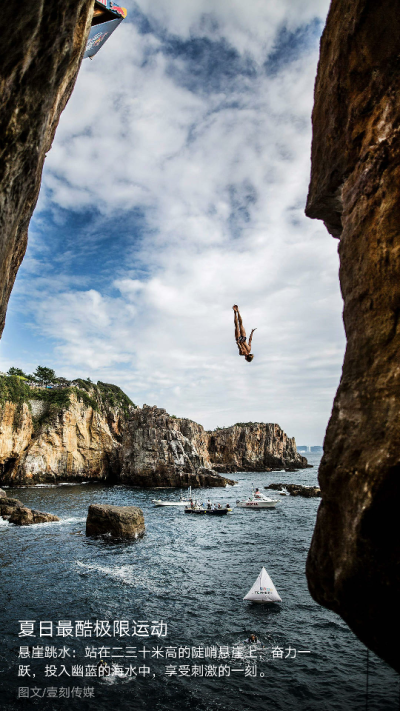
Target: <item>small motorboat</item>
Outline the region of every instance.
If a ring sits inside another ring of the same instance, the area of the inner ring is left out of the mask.
[[[278,494],[282,496],[290,496],[290,494],[284,486],[282,489],[277,491],[277,495]]]
[[[254,490],[253,488],[251,496],[245,500],[237,500],[236,503],[237,507],[251,509],[275,508],[279,501],[266,496],[257,488]]]
[[[158,500],[153,499],[152,501],[155,507],[178,506],[184,506],[188,507],[190,505],[192,498],[191,487],[189,487],[188,495],[185,497],[180,496],[179,500],[166,500],[156,499]]]
[[[176,501],[167,501],[159,499],[160,500],[152,500],[153,503],[155,507],[179,506],[188,506],[191,502],[187,499],[180,499]]]
[[[229,505],[223,507],[219,504],[218,506],[212,505],[210,500],[206,506],[202,505],[198,502],[192,499],[191,498],[188,506],[184,508],[184,513],[201,514],[220,516],[226,515],[233,512]]]
[[[207,515],[211,515],[218,516],[226,515],[232,510],[230,509],[220,507],[222,508],[207,509],[205,510]]]
[[[283,602],[264,566],[250,590],[243,599],[251,602],[264,603],[268,603]]]
[[[184,513],[191,514],[198,514],[202,515],[207,513],[207,510],[202,506],[196,502],[194,501],[193,501],[189,503],[189,505],[184,509]]]

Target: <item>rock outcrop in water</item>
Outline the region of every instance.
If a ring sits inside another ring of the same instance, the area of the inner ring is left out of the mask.
[[[266,489],[276,490],[279,491],[285,488],[291,496],[301,496],[307,498],[321,497],[321,491],[319,487],[310,486],[306,486],[298,484],[278,483],[272,483],[267,486],[263,487]]]
[[[17,499],[0,495],[0,517],[14,524],[23,526],[41,523],[59,521],[58,517],[52,514],[45,513],[26,507],[22,502]]]
[[[6,496],[0,498],[0,516],[7,520],[13,514],[14,510],[18,507],[23,507],[24,505],[20,500],[13,497]]]
[[[113,538],[124,539],[135,539],[144,534],[145,530],[145,526],[143,513],[140,508],[132,506],[96,505],[91,505],[88,510],[88,514],[86,524],[86,536],[90,536],[107,535]]]
[[[52,514],[45,513],[23,506],[21,507],[16,507],[9,519],[9,522],[17,525],[24,526],[42,523],[55,522],[60,520],[58,517]]]
[[[119,482],[140,487],[200,487],[225,486],[236,482],[221,476],[221,472],[250,471],[269,471],[271,467],[282,469],[290,465],[299,468],[307,466],[307,460],[297,453],[294,439],[288,438],[278,425],[257,423],[239,424],[229,428],[206,432],[202,426],[188,419],[171,416],[162,408],[144,406],[138,409],[117,386],[80,380],[74,381],[73,386],[62,389],[46,390],[32,389],[16,376],[0,377],[0,439],[0,483],[12,485],[31,485],[48,482],[98,480],[113,483]]]
[[[18,269],[26,250],[28,225],[38,197],[44,160],[51,146],[59,119],[73,89],[84,51],[93,13],[93,0],[32,0],[25,3],[3,2],[0,15],[0,35],[2,39],[0,50],[0,133],[2,141],[0,153],[0,337],[3,330],[8,301]]]
[[[397,632],[399,625],[400,570],[399,566],[400,548],[397,511],[400,489],[400,375],[399,362],[400,340],[400,68],[399,57],[400,17],[398,4],[387,0],[378,3],[371,0],[333,0],[322,39],[313,114],[312,172],[306,212],[308,216],[323,220],[331,234],[339,238],[340,276],[347,343],[342,376],[326,435],[319,477],[322,499],[307,564],[307,574],[310,590],[316,601],[339,613],[361,640],[400,672]]]

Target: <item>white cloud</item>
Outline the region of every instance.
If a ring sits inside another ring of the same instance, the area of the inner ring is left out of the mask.
[[[139,33],[133,24],[124,23],[92,62],[84,62],[74,93],[60,123],[54,146],[47,159],[39,209],[68,210],[96,207],[105,217],[129,215],[138,206],[146,215],[146,237],[139,243],[134,240],[121,255],[111,290],[92,283],[66,286],[62,277],[49,282],[33,270],[19,289],[29,288],[32,313],[41,334],[57,342],[52,365],[71,375],[81,374],[121,384],[137,403],[157,403],[177,415],[189,416],[209,427],[250,420],[278,421],[290,435],[309,443],[321,442],[339,376],[344,344],[337,270],[336,244],[320,224],[305,219],[303,212],[309,176],[310,120],[317,52],[305,53],[271,77],[260,68],[283,23],[292,31],[327,11],[327,2],[210,2],[203,0],[189,3],[142,0],[137,4],[167,30],[188,39],[195,34],[225,39],[241,52],[251,53],[258,72],[238,77],[223,89],[194,92],[171,71],[171,59],[162,50],[162,38]],[[255,327],[253,364],[238,357],[233,335],[232,303],[239,303],[247,330]],[[145,266],[146,277],[137,272],[137,265]]]
[[[191,37],[204,35],[215,38],[225,38],[241,52],[248,52],[260,60],[272,47],[275,41],[277,28],[285,26],[291,31],[295,31],[299,26],[309,23],[316,17],[325,20],[329,4],[329,0],[269,0],[217,0],[191,0],[183,3],[179,0],[137,0],[136,4],[143,12],[156,20],[161,28],[166,28],[171,33],[187,39]]]

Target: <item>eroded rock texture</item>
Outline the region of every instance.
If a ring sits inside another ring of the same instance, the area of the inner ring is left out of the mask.
[[[59,119],[72,91],[85,48],[93,10],[93,0],[32,0],[22,3],[14,1],[2,3],[0,18],[0,35],[2,39],[0,49],[0,276],[0,337],[3,329],[8,300],[18,269],[26,250],[28,225],[38,197],[45,153],[50,149]]]
[[[243,471],[268,471],[272,468],[283,469],[288,463],[304,469],[307,465],[307,460],[297,453],[295,440],[288,437],[278,425],[261,423],[241,424],[208,432],[200,425],[188,419],[171,417],[163,408],[145,406],[133,412],[123,438],[121,481],[138,486],[218,486],[235,483],[231,479],[221,478],[220,473]]]
[[[27,403],[17,404],[7,402],[0,410],[0,481],[9,485],[33,485],[41,483],[56,483],[62,481],[80,481],[84,479],[105,480],[113,480],[118,476],[120,468],[119,457],[123,429],[126,417],[119,407],[101,407],[97,411],[73,394],[67,407],[54,411],[44,409],[36,418],[34,415],[35,405],[42,403],[34,400],[30,401],[31,409]]]
[[[213,467],[220,472],[251,471],[269,471],[289,467],[293,470],[307,467],[307,460],[297,452],[295,438],[289,438],[279,425],[270,423],[243,423],[220,429],[208,433],[208,452]]]
[[[22,507],[16,507],[10,517],[9,522],[17,525],[24,526],[42,523],[55,522],[60,520],[58,517],[52,514],[44,513],[24,506]]]
[[[213,471],[207,447],[208,437],[202,426],[190,420],[170,416],[163,408],[145,406],[141,409],[137,409],[132,415],[123,439],[121,481],[131,485],[143,487],[183,487],[189,486],[197,487],[222,486],[235,483],[231,480],[222,477]]]
[[[400,663],[396,630],[399,626],[400,573],[400,542],[397,507],[400,493],[400,367],[399,363],[400,267],[400,61],[400,5],[389,0],[333,0],[322,40],[313,115],[312,174],[306,212],[309,216],[323,220],[331,233],[340,239],[340,280],[344,304],[344,319],[347,341],[342,377],[327,430],[320,472],[322,499],[307,564],[307,576],[312,595],[318,602],[339,613],[363,642],[399,671]]]

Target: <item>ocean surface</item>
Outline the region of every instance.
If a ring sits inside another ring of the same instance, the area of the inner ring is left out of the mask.
[[[366,687],[367,651],[339,616],[315,604],[308,591],[304,570],[319,500],[281,496],[276,510],[235,510],[231,516],[215,517],[185,515],[180,508],[154,508],[152,498],[179,499],[179,490],[143,490],[122,486],[84,485],[10,489],[6,493],[21,499],[28,506],[59,515],[61,522],[21,528],[0,520],[1,597],[0,704],[2,711],[26,708],[137,711],[193,710],[198,711],[288,711],[394,710],[399,708],[399,676],[381,660],[369,652],[368,695]],[[140,506],[144,512],[147,532],[142,539],[127,543],[85,538],[86,511],[91,503]],[[252,484],[261,488],[272,481],[316,485],[319,455],[307,455],[314,468],[294,473],[237,473],[238,486],[222,489],[196,490],[196,496],[225,504],[250,494]],[[242,601],[264,565],[282,598],[282,605],[267,606]],[[123,676],[94,676],[100,659],[117,666]],[[243,642],[254,632],[260,641],[253,647]]]

